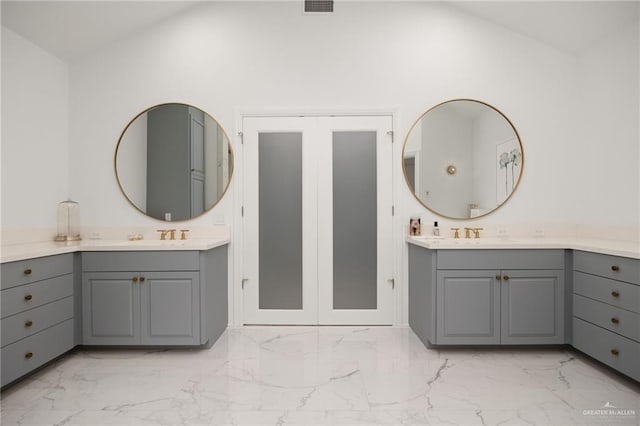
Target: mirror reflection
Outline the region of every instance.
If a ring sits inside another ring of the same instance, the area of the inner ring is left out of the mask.
[[[213,207],[223,196],[229,184],[233,169],[233,155],[228,137],[218,122],[202,110],[186,104],[170,103],[154,106],[144,111],[134,118],[123,131],[116,148],[115,159],[116,176],[122,192],[134,207],[149,216],[160,220],[175,221],[191,219],[202,214]]]
[[[403,148],[403,166],[406,182],[418,200],[427,208],[438,215],[454,219],[468,219],[487,215],[505,203],[516,189],[522,173],[523,163],[523,151],[518,133],[506,116],[492,106],[480,101],[468,99],[456,99],[439,104],[423,114],[410,129]]]

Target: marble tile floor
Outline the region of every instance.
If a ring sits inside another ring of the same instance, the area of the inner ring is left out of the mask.
[[[270,327],[229,328],[210,350],[104,350],[78,349],[3,392],[0,404],[1,425],[401,425],[637,425],[640,421],[640,385],[617,374],[571,349],[426,349],[409,328],[395,327]]]

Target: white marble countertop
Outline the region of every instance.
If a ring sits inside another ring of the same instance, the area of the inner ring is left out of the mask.
[[[227,244],[231,241],[228,236],[214,236],[202,238],[193,238],[185,240],[157,240],[145,239],[132,241],[126,240],[84,240],[76,242],[34,242],[23,244],[2,245],[0,253],[0,263],[15,261],[60,254],[87,251],[154,251],[177,250],[190,250],[203,251]]]
[[[463,238],[458,239],[426,236],[407,236],[406,241],[415,245],[431,249],[572,249],[631,258],[640,259],[640,244],[636,242],[599,239],[593,239],[574,237],[543,237],[539,238],[531,237],[498,238],[492,237],[467,239]]]

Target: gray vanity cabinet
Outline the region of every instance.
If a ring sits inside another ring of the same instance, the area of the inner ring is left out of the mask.
[[[115,344],[119,345],[134,344],[140,344],[140,295],[139,286],[135,285],[139,278],[138,273],[122,272],[84,272],[83,277],[83,343],[87,345],[94,344]]]
[[[640,381],[640,260],[588,252],[576,251],[574,255],[573,288],[573,346],[581,351],[615,369]]]
[[[1,385],[4,386],[61,355],[74,347],[74,258],[71,253],[12,262],[2,264],[1,295],[1,348],[0,352],[1,364]]]
[[[182,271],[148,272],[87,272],[83,278],[85,299],[83,304],[85,312],[84,344],[132,345],[161,345],[165,344],[178,345],[198,345],[200,340],[199,325],[199,272]]]
[[[436,316],[438,344],[500,344],[500,284],[495,278],[497,271],[437,270],[437,311]]]
[[[409,320],[411,328],[426,344],[445,345],[545,344],[564,344],[564,250],[432,250],[409,244]]]
[[[191,251],[121,252],[83,252],[83,343],[87,345],[113,345],[194,346],[213,343],[227,326],[227,263],[226,246],[203,252]]]

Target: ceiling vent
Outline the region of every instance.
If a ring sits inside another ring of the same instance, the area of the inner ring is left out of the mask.
[[[334,10],[334,0],[304,0],[304,13],[332,13]]]

